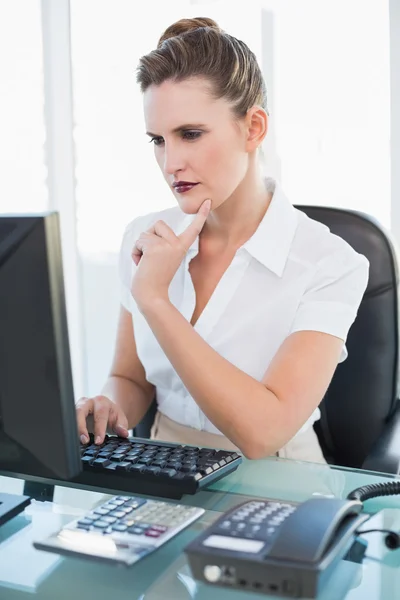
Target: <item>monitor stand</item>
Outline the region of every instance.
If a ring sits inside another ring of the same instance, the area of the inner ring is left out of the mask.
[[[5,523],[24,510],[26,506],[30,505],[31,499],[27,496],[17,495],[13,495],[5,493],[0,493],[0,526]]]

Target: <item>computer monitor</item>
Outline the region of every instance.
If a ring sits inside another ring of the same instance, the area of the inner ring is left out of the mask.
[[[64,291],[59,220],[58,214],[54,212],[40,215],[0,215],[0,474],[22,477],[26,480],[47,479],[68,480],[78,475],[82,470],[76,421]]]

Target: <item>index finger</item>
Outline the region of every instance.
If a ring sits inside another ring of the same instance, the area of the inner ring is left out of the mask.
[[[93,400],[89,400],[88,398],[81,398],[76,405],[76,413],[78,433],[81,443],[85,444],[89,441],[89,437],[86,423],[86,419],[88,415],[92,412],[93,408]]]
[[[209,214],[211,207],[211,199],[206,199],[202,204],[193,221],[178,237],[187,250],[193,243],[201,231]]]

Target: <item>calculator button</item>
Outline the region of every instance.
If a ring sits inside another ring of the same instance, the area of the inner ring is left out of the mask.
[[[142,535],[146,530],[140,527],[133,526],[128,528],[128,532],[134,535]]]
[[[109,527],[109,523],[106,522],[102,520],[98,520],[93,523],[93,526],[100,529],[104,529]]]
[[[143,500],[138,498],[130,498],[128,502],[127,501],[127,506],[130,506],[135,509],[146,504],[147,502],[147,500]]]
[[[114,499],[110,501],[109,500],[109,505],[110,503],[115,505],[116,506],[120,506],[124,504],[126,502],[123,500],[118,499]]]
[[[113,510],[113,511],[109,513],[109,516],[115,517],[119,519],[120,518],[122,518],[127,515],[126,514],[124,511],[120,510]]]
[[[109,523],[107,524],[111,525],[115,523],[116,523],[117,519],[115,517],[105,516],[102,519],[103,521]]]
[[[135,526],[133,525],[139,524],[139,519],[135,519],[129,518],[131,519],[124,519],[122,522],[122,524],[126,525],[128,527]]]
[[[167,527],[160,525],[152,525],[152,529],[158,531],[162,534],[166,532],[168,529]]]
[[[100,507],[94,510],[95,515],[96,514],[101,515],[108,515],[110,511],[110,509],[107,509]]]
[[[116,524],[112,526],[112,530],[115,531],[119,532],[123,532],[127,531],[128,528],[127,525],[121,524]]]
[[[154,529],[150,529],[146,531],[145,534],[148,537],[157,538],[161,536],[162,535],[161,532]]]
[[[125,515],[127,515],[133,512],[133,507],[128,506],[124,506],[120,508],[120,512],[124,512]]]
[[[89,526],[93,524],[93,520],[88,518],[83,518],[78,521],[78,525],[87,526]]]

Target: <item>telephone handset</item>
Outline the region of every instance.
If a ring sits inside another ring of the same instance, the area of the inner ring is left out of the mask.
[[[194,577],[207,583],[292,597],[315,597],[339,560],[347,554],[355,539],[355,532],[370,515],[361,514],[363,506],[359,501],[330,498],[312,498],[300,504],[289,502],[258,500],[246,502],[225,513],[185,549]]]

